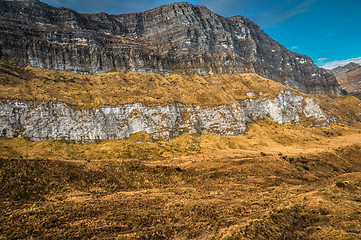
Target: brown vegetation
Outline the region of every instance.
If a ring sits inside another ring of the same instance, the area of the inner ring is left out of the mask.
[[[335,74],[340,85],[340,86],[348,92],[348,94],[356,97],[361,100],[361,66],[353,63],[350,64],[345,66],[346,70],[349,65],[350,69],[342,74]],[[344,67],[340,67],[341,69]]]
[[[112,140],[89,144],[75,144],[58,141],[32,142],[22,139],[0,140],[1,159],[0,164],[0,238],[72,239],[77,238],[112,239],[294,239],[361,239],[361,217],[361,125],[349,126],[338,124],[322,128],[315,128],[301,125],[281,124],[266,120],[248,125],[250,131],[245,135],[228,137],[206,134],[198,138],[183,136],[169,142],[154,142],[145,134],[139,133],[126,140]]]
[[[318,95],[314,97],[314,98],[318,103],[323,110],[330,116],[337,116],[337,120],[340,122],[348,122],[348,123],[356,121],[361,121],[361,101],[355,97],[348,96],[334,95]]]
[[[96,75],[83,75],[60,71],[42,69],[31,67],[22,68],[1,62],[0,67],[0,98],[37,101],[62,102],[81,108],[96,108],[102,105],[116,105],[140,102],[146,104],[167,104],[175,102],[191,105],[210,106],[228,105],[239,100],[258,97],[262,94],[262,98],[276,97],[284,88],[296,92],[300,95],[297,91],[270,80],[261,77],[254,73],[199,76],[200,75],[184,76],[175,74],[165,77],[159,74],[146,74],[131,72],[125,73],[119,72]],[[254,97],[247,96],[248,91],[254,93]]]
[[[237,103],[242,100],[258,98],[265,99],[274,98],[284,90],[288,90],[297,95],[307,97],[308,95],[270,80],[261,77],[255,73],[233,74],[217,74],[205,76],[194,75],[190,76],[176,75],[165,77],[159,74],[145,74],[132,72],[126,73],[119,72],[96,75],[83,75],[66,72],[29,67],[23,68],[0,61],[0,99],[12,99],[34,101],[62,102],[81,109],[97,108],[103,105],[117,105],[131,103],[142,103],[148,105],[160,104],[164,105],[175,102],[190,105],[198,105],[202,107],[209,107]],[[355,97],[335,95],[314,95],[313,97],[320,105],[323,110],[330,116],[336,115],[339,121],[352,122],[356,120],[361,121],[361,102]]]
[[[361,102],[352,96],[314,96],[324,111],[330,115],[337,114],[339,122],[326,127],[310,127],[310,122],[279,124],[268,119],[247,125],[248,133],[238,136],[228,137],[211,134],[205,134],[198,138],[188,135],[182,136],[168,142],[154,142],[148,134],[138,133],[125,140],[109,140],[86,144],[61,141],[32,142],[21,138],[0,139],[0,239],[34,238],[39,239],[76,239],[83,238],[106,239],[323,239],[361,239],[361,125],[353,121],[360,118]],[[39,101],[60,101],[79,108],[94,108],[104,105],[115,105],[138,102],[149,104],[164,104],[175,102],[204,106],[214,106],[231,103],[249,98],[273,98],[286,88],[298,95],[307,95],[253,74],[190,76],[173,75],[166,77],[157,74],[123,73],[109,73],[98,75],[79,75],[65,72],[32,68],[22,68],[0,63],[0,98]],[[184,119],[190,118],[185,114]]]

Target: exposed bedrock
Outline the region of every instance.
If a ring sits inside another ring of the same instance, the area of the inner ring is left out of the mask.
[[[298,122],[303,119],[309,118],[327,124],[327,117],[313,99],[295,95],[288,91],[285,91],[273,99],[250,99],[229,105],[224,105],[213,107],[188,106],[176,103],[163,106],[159,105],[147,106],[137,103],[118,106],[103,106],[98,109],[76,109],[63,103],[45,102],[47,103],[11,100],[0,100],[0,138],[11,138],[21,136],[37,141],[51,139],[62,139],[80,141],[92,141],[98,139],[122,139],[138,132],[146,132],[153,138],[157,140],[169,140],[182,134],[194,134],[199,135],[206,132],[229,136],[243,133],[247,131],[246,124],[261,119],[270,119],[280,123],[291,122]]]
[[[80,14],[66,8],[56,8],[35,0],[18,1],[0,0],[0,59],[24,66],[29,65],[37,67],[69,71],[77,73],[86,73],[95,74],[112,71],[133,71],[145,73],[155,72],[166,75],[171,73],[186,74],[239,73],[254,72],[262,76],[307,93],[342,93],[335,78],[329,71],[317,67],[309,57],[290,51],[271,38],[254,23],[241,16],[223,17],[214,13],[203,6],[197,6],[184,2],[162,6],[142,13],[111,15],[105,13],[93,14]]]

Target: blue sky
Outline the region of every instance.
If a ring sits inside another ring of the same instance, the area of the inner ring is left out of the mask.
[[[195,4],[204,5],[213,11],[221,15],[226,16],[242,15],[250,19],[262,27],[261,28],[273,38],[291,50],[311,57],[317,65],[327,68],[332,68],[338,65],[344,65],[351,61],[357,62],[361,64],[361,0],[249,0],[189,0],[188,2]],[[106,12],[112,14],[118,14],[144,11],[165,4],[175,2],[166,0],[54,0],[43,0],[48,4],[59,7],[67,7],[82,13],[89,13]]]

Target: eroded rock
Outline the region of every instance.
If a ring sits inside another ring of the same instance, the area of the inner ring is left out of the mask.
[[[262,31],[256,24],[241,16],[223,17],[212,12],[204,6],[197,6],[184,2],[162,6],[142,13],[110,15],[104,13],[94,14],[79,14],[69,9],[52,7],[37,0],[16,1],[0,0],[0,59],[17,64],[82,73],[95,74],[112,71],[134,71],[144,73],[156,72],[166,75],[171,73],[188,74],[239,73],[254,72],[262,76],[307,93],[341,93],[335,77],[327,71],[316,66],[309,57],[289,51]]]
[[[98,139],[120,139],[128,137],[132,134],[139,132],[146,132],[153,138],[159,140],[169,140],[182,134],[194,134],[199,135],[206,132],[229,136],[242,134],[247,131],[246,124],[261,119],[268,118],[280,123],[291,122],[298,122],[302,119],[311,118],[326,123],[327,117],[313,99],[295,95],[289,91],[285,91],[273,99],[248,99],[235,104],[212,107],[187,106],[177,103],[165,105],[145,106],[139,103],[129,104],[118,106],[103,106],[98,109],[76,109],[63,103],[45,103],[11,100],[0,100],[0,138],[11,138],[21,136],[37,141],[52,139],[62,139],[80,141],[92,141]]]

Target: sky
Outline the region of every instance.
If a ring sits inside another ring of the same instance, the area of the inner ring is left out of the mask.
[[[257,24],[269,35],[274,39],[292,51],[310,56],[317,65],[329,69],[339,66],[345,65],[351,61],[361,64],[361,0],[189,0],[188,2],[198,5],[204,5],[214,12],[226,17],[238,15],[241,15],[250,19]],[[121,14],[145,11],[162,5],[171,3],[176,1],[162,0],[41,0],[53,6],[70,8],[81,13],[94,13],[105,12],[111,14]]]

